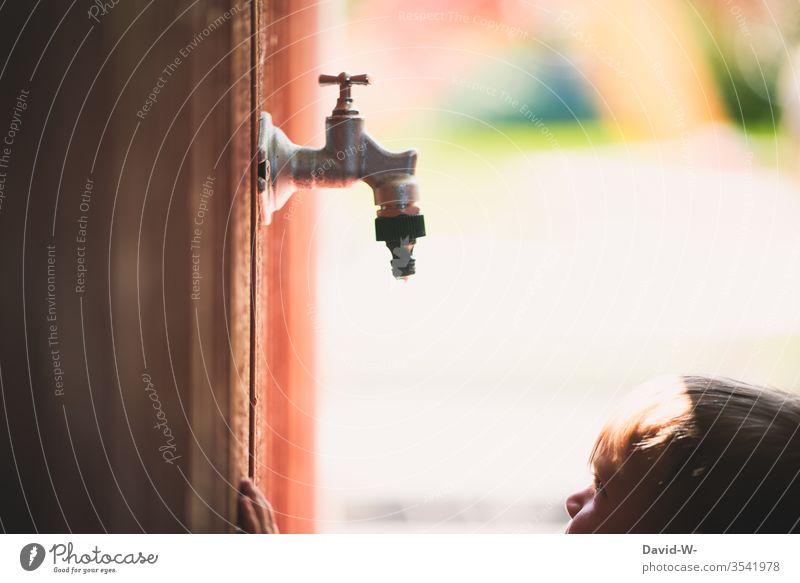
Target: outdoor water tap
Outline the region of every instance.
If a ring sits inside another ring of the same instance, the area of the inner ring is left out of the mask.
[[[384,242],[392,253],[392,270],[395,278],[404,278],[415,273],[414,247],[418,238],[425,235],[424,219],[417,206],[418,192],[415,171],[417,154],[414,150],[398,153],[389,152],[376,143],[364,129],[364,120],[354,108],[351,93],[351,85],[370,85],[368,75],[349,75],[343,72],[337,76],[319,75],[320,85],[339,84],[339,96],[332,114],[325,119],[325,146],[320,149],[302,147],[292,143],[281,129],[273,125],[270,114],[262,112],[259,133],[258,168],[262,223],[270,224],[273,213],[283,207],[294,192],[303,189],[347,187],[360,180],[368,184],[373,190],[377,214],[375,221],[376,240]]]

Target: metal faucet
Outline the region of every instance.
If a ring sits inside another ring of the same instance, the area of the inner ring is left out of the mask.
[[[364,120],[354,108],[351,93],[351,85],[370,85],[370,79],[366,74],[352,76],[343,72],[337,76],[320,74],[319,81],[321,85],[339,84],[339,96],[332,114],[325,119],[326,144],[322,149],[305,148],[292,143],[281,129],[273,125],[270,114],[262,112],[259,133],[258,168],[262,223],[270,224],[273,213],[282,208],[294,192],[301,189],[346,187],[361,179],[372,188],[377,212],[375,222],[376,240],[385,242],[393,257],[391,263],[393,274],[396,278],[405,278],[415,273],[415,261],[412,255],[417,238],[425,235],[424,219],[416,204],[419,198],[415,172],[417,155],[415,150],[398,153],[389,152],[376,143],[364,129]]]

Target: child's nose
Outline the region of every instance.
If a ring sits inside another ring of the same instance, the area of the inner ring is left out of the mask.
[[[568,497],[566,501],[566,509],[571,519],[574,518],[583,507],[588,499],[588,497],[592,488],[590,487],[575,493]]]

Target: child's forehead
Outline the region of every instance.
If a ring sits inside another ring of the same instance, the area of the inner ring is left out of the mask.
[[[602,474],[607,474],[616,470],[620,466],[614,460],[610,459],[603,453],[599,453],[591,459],[591,467],[594,472]]]
[[[594,457],[592,461],[592,469],[595,474],[604,477],[607,481],[613,476],[631,468],[634,463],[630,454],[624,455],[612,459],[601,454]]]
[[[615,483],[619,481],[623,483],[641,483],[644,479],[648,484],[653,480],[657,481],[663,479],[665,472],[671,465],[668,451],[661,451],[654,455],[649,454],[641,451],[631,450],[619,460],[611,460],[599,456],[592,461],[594,474],[607,483]]]

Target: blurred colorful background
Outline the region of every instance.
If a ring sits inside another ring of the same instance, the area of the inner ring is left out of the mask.
[[[319,341],[318,471],[318,530],[322,532],[560,532],[567,522],[563,499],[590,479],[586,460],[599,427],[619,397],[641,381],[666,372],[721,374],[791,390],[800,388],[800,189],[797,156],[800,120],[797,5],[791,2],[733,0],[481,1],[327,2],[320,28],[323,38],[321,73],[370,73],[374,85],[353,90],[370,132],[389,150],[418,149],[418,171],[428,235],[416,245],[417,275],[405,283],[391,279],[386,249],[374,243],[368,186],[320,194],[317,230],[319,304],[307,306]],[[334,90],[320,89],[317,108],[333,106]]]

